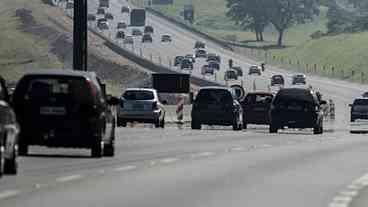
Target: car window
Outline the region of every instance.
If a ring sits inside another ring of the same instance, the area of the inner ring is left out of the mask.
[[[154,98],[154,93],[150,91],[127,91],[123,94],[123,98],[126,100],[153,100]]]
[[[203,90],[199,92],[199,93],[196,100],[201,103],[214,104],[228,103],[233,101],[233,98],[230,92],[225,90]]]
[[[368,98],[367,100],[365,99],[358,99],[354,101],[353,108],[352,107],[353,111],[368,111]]]

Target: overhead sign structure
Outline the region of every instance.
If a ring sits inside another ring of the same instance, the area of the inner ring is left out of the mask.
[[[190,75],[188,74],[180,74],[168,73],[170,74],[162,73],[155,73],[157,74],[152,74],[152,76],[153,88],[157,90],[158,92],[163,93],[190,93]]]
[[[146,13],[145,9],[132,9],[131,13],[130,14],[130,26],[134,26],[138,27],[145,26],[146,22]]]

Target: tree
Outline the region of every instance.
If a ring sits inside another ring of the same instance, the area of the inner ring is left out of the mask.
[[[257,41],[264,41],[263,34],[265,26],[269,23],[268,17],[264,11],[264,7],[267,0],[227,0],[227,8],[229,8],[227,15],[229,17],[239,25],[243,27],[243,29],[249,29],[255,32]]]
[[[319,15],[319,0],[267,0],[267,5],[265,8],[266,13],[269,15],[270,22],[271,22],[279,33],[278,42],[277,41],[278,46],[282,46],[283,42],[284,32],[294,23],[304,23],[305,20],[312,19],[314,15]]]

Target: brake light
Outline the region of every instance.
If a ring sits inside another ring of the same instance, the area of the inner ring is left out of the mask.
[[[95,86],[90,79],[87,79],[87,84],[93,97],[95,97],[97,94],[97,90]]]
[[[152,108],[153,110],[157,110],[158,109],[158,105],[157,102],[153,102],[152,104]]]

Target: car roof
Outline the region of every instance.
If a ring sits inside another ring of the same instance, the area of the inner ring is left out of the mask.
[[[51,70],[45,70],[34,72],[27,73],[25,76],[69,76],[78,77],[93,78],[97,77],[96,73],[94,72],[80,71],[65,69],[53,69]]]

